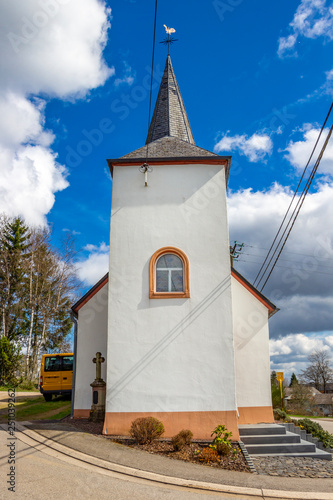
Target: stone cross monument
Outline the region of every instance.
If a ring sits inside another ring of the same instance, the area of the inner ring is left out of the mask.
[[[101,366],[105,359],[101,354],[101,352],[97,352],[95,357],[91,360],[96,366],[96,377],[93,383],[90,384],[92,388],[92,403],[89,420],[94,421],[100,421],[104,420],[105,409],[106,384],[101,377]]]
[[[96,364],[96,377],[95,381],[100,381],[102,380],[101,375],[101,364],[106,360],[104,359],[106,358],[102,357],[100,352],[98,352],[97,351],[96,356],[92,361]]]

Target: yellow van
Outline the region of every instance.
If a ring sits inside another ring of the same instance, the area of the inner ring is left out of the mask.
[[[40,376],[40,391],[46,401],[51,401],[53,395],[71,395],[72,391],[73,367],[73,353],[63,353],[59,354],[45,354],[42,356]]]

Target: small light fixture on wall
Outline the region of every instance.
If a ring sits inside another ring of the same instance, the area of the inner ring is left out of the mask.
[[[139,167],[139,170],[140,172],[145,174],[145,187],[149,186],[148,185],[148,171],[149,173],[153,171],[153,168],[151,167],[146,163],[143,164],[143,165]]]

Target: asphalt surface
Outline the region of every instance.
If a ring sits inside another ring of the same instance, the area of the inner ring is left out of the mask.
[[[159,483],[132,475],[126,475],[82,461],[77,461],[71,457],[60,453],[47,446],[37,445],[35,441],[25,437],[23,442],[20,435],[15,444],[16,457],[15,470],[15,477],[12,483],[14,487],[7,483],[9,470],[6,447],[7,443],[7,435],[6,431],[0,431],[0,500],[7,500],[11,498],[21,500],[48,500],[87,500],[93,498],[97,498],[101,500],[167,500],[208,500],[215,498],[238,500],[255,500],[262,497],[237,496],[207,491],[197,491],[179,486]],[[8,491],[8,487],[12,487],[15,491]]]
[[[322,426],[324,430],[326,430],[327,431],[333,435],[333,418],[315,419],[310,418],[315,422],[316,422]]]
[[[101,499],[122,500],[133,499],[137,500],[162,499],[169,498],[173,500],[193,498],[204,500],[213,496],[242,500],[249,499],[264,499],[333,500],[333,479],[299,478],[285,478],[222,470],[174,460],[117,444],[102,436],[96,436],[79,431],[78,428],[64,423],[51,421],[42,423],[25,423],[24,428],[18,422],[14,438],[10,436],[5,425],[0,426],[0,499],[9,499],[6,481],[9,467],[8,461],[10,448],[6,445],[15,438],[16,458],[16,498],[20,500],[27,498],[39,499],[78,498],[84,500],[96,495]],[[322,426],[331,432],[325,425],[333,425],[333,419],[319,420]],[[6,393],[0,393],[0,399],[8,397]]]
[[[71,481],[71,477],[81,485],[73,497],[82,499],[90,498],[96,485],[99,498],[104,498],[100,493],[108,480],[112,486],[112,494],[105,498],[118,499],[136,498],[155,499],[168,497],[172,499],[182,498],[187,499],[189,495],[200,495],[200,500],[211,495],[217,495],[221,498],[256,499],[270,499],[333,500],[333,479],[282,478],[215,469],[195,464],[178,461],[119,445],[102,436],[96,436],[79,431],[69,424],[46,422],[42,424],[30,424],[24,429],[18,423],[17,444],[23,447],[18,464],[25,467],[22,492],[17,498],[28,498],[29,487],[39,481],[32,478],[40,475],[47,492],[44,496],[35,493],[31,498],[59,498],[58,491],[52,489],[66,485],[64,474]],[[88,468],[89,474],[83,475],[84,481],[80,483],[82,468]],[[1,432],[3,445],[6,440],[6,432]],[[33,464],[35,468],[31,471],[29,466]],[[51,458],[45,457],[51,451]],[[1,469],[6,469],[5,461]],[[0,498],[9,498],[7,495]],[[2,460],[5,455],[1,453]]]

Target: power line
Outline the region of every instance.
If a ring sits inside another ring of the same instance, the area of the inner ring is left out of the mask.
[[[332,103],[329,110],[319,134],[308,161],[304,169],[300,180],[298,184],[288,208],[275,237],[272,243],[265,259],[259,270],[257,275],[254,281],[254,285],[259,285],[267,271],[271,262],[284,235],[286,230],[284,232],[271,258],[264,271],[262,271],[272,251],[276,241],[281,231],[285,221],[293,203],[301,184],[307,169],[312,158],[326,124],[331,113],[333,107],[333,103]],[[291,217],[292,218],[295,212],[295,208]],[[260,273],[262,273],[262,275],[259,280]],[[267,281],[267,280],[262,288],[263,289]],[[303,196],[304,190],[301,196]],[[297,208],[298,203],[295,207]],[[290,220],[287,226],[288,227]]]
[[[303,271],[301,272],[309,273],[324,274],[328,276],[333,276],[333,273],[329,273],[325,271],[320,271],[314,270],[304,269],[300,267],[285,266],[281,265],[276,265],[276,267],[298,271]],[[245,262],[255,264],[259,264],[258,262],[249,260],[247,259],[239,259],[238,262]],[[329,269],[333,269],[333,268],[329,268]],[[326,266],[321,266],[324,267]]]
[[[306,196],[308,192],[318,168],[328,143],[333,131],[333,125],[332,125],[322,148],[315,164],[312,170],[311,174],[301,195],[292,214],[286,227],[274,252],[268,264],[262,277],[259,282],[263,279],[264,274],[266,273],[269,266],[281,243],[282,242],[282,246],[264,283],[260,291],[262,291],[268,281],[279,258],[287,241],[298,216],[301,208],[304,202]],[[290,227],[285,238],[283,242],[282,240],[290,224]],[[333,105],[332,103],[329,114],[331,112]]]
[[[254,254],[243,252],[242,251],[241,255],[245,255],[253,257],[263,257],[260,255]],[[296,263],[299,261],[289,259],[281,258],[280,260],[285,262]],[[333,266],[327,266],[319,264],[321,267],[325,267],[331,269],[333,269]],[[312,256],[306,256],[306,257],[314,259],[314,257]],[[316,262],[320,262],[320,260],[316,259],[315,258]],[[333,263],[333,259],[329,259],[332,260]]]
[[[303,256],[308,257],[313,257],[311,258],[315,257],[312,255],[296,252],[294,252],[289,250],[285,250],[285,253],[288,253]],[[246,244],[245,242],[244,245],[246,247],[253,248],[261,250],[269,250],[268,248],[256,246]],[[332,259],[327,259],[330,260]]]
[[[152,99],[153,81],[154,66],[155,48],[156,33],[157,15],[157,8],[158,0],[155,0],[154,24],[153,36],[152,53],[151,74],[150,87],[149,108],[148,117],[148,127],[147,136],[148,138],[150,124],[151,116]],[[149,142],[147,142],[146,153],[146,162],[147,164],[148,158]]]
[[[158,0],[156,0],[155,3],[154,25],[153,37],[152,56],[151,74],[150,89],[150,91],[149,110],[148,117],[148,132],[149,130],[151,115],[152,96],[153,82],[154,63],[155,51],[155,46],[156,34],[157,14],[157,6]]]

